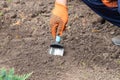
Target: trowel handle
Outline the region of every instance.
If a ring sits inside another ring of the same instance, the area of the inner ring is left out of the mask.
[[[61,37],[57,35],[56,38],[56,42],[59,43],[60,43],[61,39]]]

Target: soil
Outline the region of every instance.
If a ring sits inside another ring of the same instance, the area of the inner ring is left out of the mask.
[[[120,80],[120,47],[113,44],[111,40],[111,38],[120,34],[120,28],[106,21],[103,25],[99,21],[100,16],[96,14],[81,1],[77,0],[69,0],[68,4],[69,12],[69,21],[67,25],[67,28],[62,37],[62,44],[64,45],[65,49],[65,54],[63,57],[59,56],[55,56],[48,54],[48,52],[50,45],[54,40],[51,36],[49,24],[49,20],[51,13],[51,11],[54,5],[54,0],[0,0],[0,68],[4,67],[8,69],[11,68],[15,68],[16,73],[19,74],[23,74],[33,72],[32,76],[28,79],[31,80]]]

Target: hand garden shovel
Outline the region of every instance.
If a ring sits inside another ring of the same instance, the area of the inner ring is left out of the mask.
[[[64,52],[64,47],[60,44],[61,38],[60,36],[56,36],[56,40],[54,44],[53,42],[50,46],[49,54],[56,55],[63,56]]]

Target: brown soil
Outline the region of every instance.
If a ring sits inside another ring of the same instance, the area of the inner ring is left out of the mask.
[[[66,31],[64,33],[62,39],[62,44],[64,45],[65,49],[65,54],[63,57],[50,55],[48,54],[48,50],[50,45],[53,41],[50,31],[49,24],[50,13],[54,5],[54,0],[4,0],[0,0],[0,68],[4,67],[9,68],[10,68],[14,67],[16,72],[19,74],[29,73],[30,72],[34,72],[29,80],[120,80],[120,47],[115,45],[111,42],[111,38],[115,36],[120,34],[120,28],[117,27],[113,25],[108,22],[105,22],[105,24],[98,23],[97,19],[98,21],[99,16],[96,14],[89,8],[83,3],[78,1],[79,0],[69,0],[68,6],[69,8],[69,20]]]

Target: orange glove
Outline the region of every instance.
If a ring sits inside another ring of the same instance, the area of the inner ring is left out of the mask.
[[[110,8],[117,7],[118,6],[117,1],[118,0],[102,0],[102,1],[104,4],[105,5],[108,7],[112,7]]]
[[[62,34],[65,29],[65,27],[68,21],[68,11],[67,6],[57,3],[55,3],[55,6],[53,10],[52,11],[52,15],[50,20],[51,32],[54,39],[56,36],[57,35],[62,36]]]

